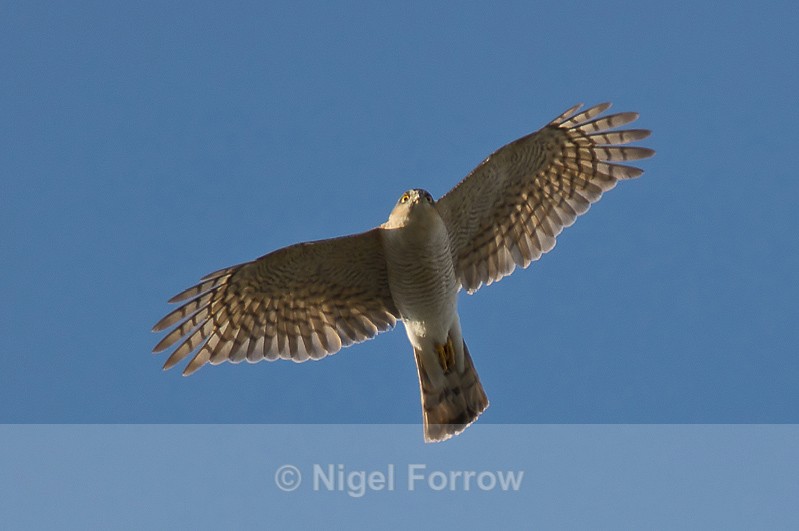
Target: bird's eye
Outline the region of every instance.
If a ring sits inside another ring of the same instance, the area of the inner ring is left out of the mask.
[[[431,195],[428,192],[425,196],[427,201],[430,203],[433,203],[433,199]]]
[[[409,194],[405,193],[401,196],[400,201],[400,203],[406,203],[410,198]]]

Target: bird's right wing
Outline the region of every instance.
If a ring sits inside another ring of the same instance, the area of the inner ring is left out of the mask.
[[[579,112],[580,105],[572,107],[540,130],[502,147],[486,159],[455,187],[437,202],[436,206],[448,229],[456,274],[462,286],[470,292],[510,274],[518,266],[525,267],[553,248],[557,237],[564,227],[569,226],[620,179],[639,177],[643,170],[613,162],[646,158],[655,153],[650,149],[622,145],[648,137],[649,131],[637,129],[615,131],[611,130],[634,121],[639,115],[631,112],[598,116],[610,106],[608,102]]]
[[[289,359],[296,361],[321,358],[351,344],[369,339],[395,325],[398,314],[389,287],[379,228],[364,233],[338,238],[298,244],[278,250],[253,261],[220,270],[204,277],[200,283],[176,295],[169,302],[183,304],[158,322],[152,330],[159,332],[176,325],[153,349],[156,353],[178,345],[164,365],[165,369],[171,368],[192,353],[197,353],[183,372],[186,376],[208,362],[213,363]]]

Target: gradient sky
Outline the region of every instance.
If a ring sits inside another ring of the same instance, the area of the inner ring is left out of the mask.
[[[614,110],[641,112],[637,125],[654,131],[642,144],[658,151],[639,180],[622,183],[562,234],[555,249],[530,267],[459,301],[462,327],[491,404],[480,423],[799,423],[799,251],[795,205],[799,185],[794,163],[799,79],[796,6],[786,1],[742,6],[704,2],[668,3],[612,2],[422,3],[407,4],[271,2],[231,3],[20,2],[0,8],[0,242],[3,360],[0,370],[0,422],[14,423],[421,423],[416,368],[402,328],[318,362],[208,366],[189,378],[160,370],[166,355],[152,356],[152,325],[170,309],[166,300],[207,273],[293,243],[362,231],[384,222],[402,191],[421,186],[440,197],[496,147],[539,128],[572,104],[614,101]]]

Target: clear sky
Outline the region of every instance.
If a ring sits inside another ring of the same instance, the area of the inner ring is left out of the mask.
[[[402,191],[421,186],[439,197],[496,148],[545,124],[575,102],[614,101],[614,110],[641,112],[637,125],[654,131],[643,144],[658,151],[639,180],[622,183],[559,237],[557,248],[527,269],[459,301],[462,327],[491,404],[479,424],[605,423],[799,423],[799,252],[796,211],[799,181],[795,167],[798,80],[797,7],[788,1],[756,4],[604,2],[325,3],[249,2],[17,2],[0,8],[0,276],[2,363],[0,370],[0,421],[7,423],[398,423],[415,425],[421,445],[421,415],[414,359],[402,328],[318,362],[207,366],[187,379],[178,370],[160,371],[166,356],[152,356],[152,325],[169,310],[166,300],[210,271],[254,258],[285,245],[362,231],[384,222]]]

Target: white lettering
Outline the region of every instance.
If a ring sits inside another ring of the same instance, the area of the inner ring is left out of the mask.
[[[446,490],[454,491],[458,490],[469,491],[476,487],[483,491],[491,491],[497,489],[504,491],[519,491],[524,478],[524,471],[490,471],[456,470],[449,471],[435,470],[429,471],[426,464],[408,464],[407,469],[407,491],[415,491],[420,486],[425,485],[430,490],[438,492]],[[332,465],[313,464],[313,489],[317,491],[321,490],[345,492],[353,498],[361,498],[369,491],[395,490],[395,473],[393,464],[388,464],[385,470],[347,470],[344,464]]]
[[[324,483],[325,487],[328,491],[334,490],[334,465],[331,464],[327,466],[328,473],[326,477],[322,468],[319,464],[314,464],[313,469],[313,490],[316,491],[320,490],[320,481]]]
[[[447,475],[440,471],[436,471],[431,473],[428,477],[427,481],[428,485],[432,490],[439,491],[443,490],[447,487],[448,481]]]
[[[426,465],[422,464],[408,464],[408,491],[415,491],[415,485],[418,480],[424,480],[425,476],[422,474],[415,473],[419,470],[423,471],[426,469]]]
[[[479,488],[484,491],[493,490],[496,485],[496,478],[493,472],[484,471],[477,475],[477,483]]]
[[[464,490],[469,492],[471,484],[471,479],[475,477],[477,473],[474,471],[465,471],[464,474]]]

